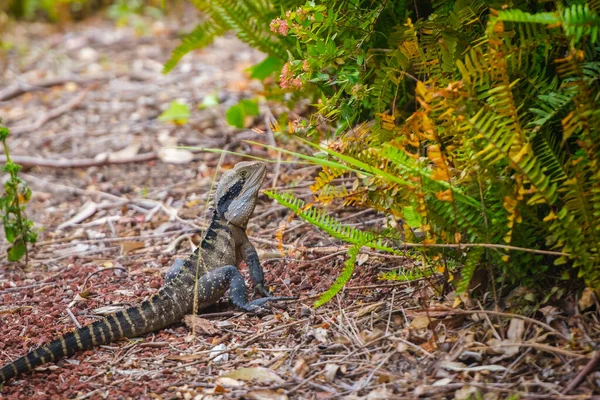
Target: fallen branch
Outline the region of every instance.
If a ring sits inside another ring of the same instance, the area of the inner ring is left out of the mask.
[[[67,112],[75,108],[83,102],[90,88],[89,88],[64,104],[52,110],[45,112],[33,123],[20,125],[10,128],[11,134],[17,135],[31,132],[39,129],[47,122],[58,117]]]
[[[597,351],[595,355],[586,365],[581,371],[569,384],[562,392],[563,395],[567,395],[571,391],[577,387],[585,378],[589,374],[600,364],[600,351]]]
[[[53,159],[37,157],[14,155],[10,157],[12,161],[25,167],[71,168],[85,168],[101,166],[113,165],[132,164],[153,161],[161,157],[155,152],[149,152],[147,153],[138,154],[128,157],[112,157],[108,155],[91,159]],[[205,166],[214,167],[216,163],[215,159],[204,159]],[[6,157],[0,154],[0,162],[6,162]],[[202,160],[202,156],[194,157],[193,161]],[[193,151],[193,153],[200,153],[200,151]]]
[[[99,166],[113,165],[135,163],[139,163],[151,161],[158,159],[158,154],[154,152],[147,153],[139,154],[130,157],[122,158],[112,158],[109,156],[97,159],[51,159],[26,156],[11,155],[11,159],[12,161],[25,167],[38,167],[61,168],[85,168]],[[5,162],[7,157],[0,155],[0,162]]]
[[[15,83],[0,91],[0,101],[5,101],[29,92],[37,91],[65,84],[71,82],[81,85],[84,84],[93,83],[118,78],[118,75],[104,75],[100,76],[93,76],[87,77],[71,76],[50,78],[48,79],[33,83],[28,83],[20,81]]]

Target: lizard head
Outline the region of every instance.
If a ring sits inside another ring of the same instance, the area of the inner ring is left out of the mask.
[[[215,206],[217,213],[231,224],[245,229],[249,219],[253,212],[255,207],[259,191],[266,173],[266,167],[265,163],[258,161],[251,161],[237,163],[233,169],[226,171],[221,178],[217,187],[215,198]]]

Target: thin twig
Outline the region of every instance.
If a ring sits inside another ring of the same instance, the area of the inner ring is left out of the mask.
[[[66,311],[67,313],[73,321],[77,328],[80,329],[81,329],[82,326],[81,325],[78,321],[74,314],[72,312],[68,306],[66,309]]]
[[[85,98],[90,88],[88,88],[69,101],[58,107],[49,111],[42,113],[40,117],[35,122],[28,124],[18,125],[11,128],[11,132],[13,135],[17,135],[31,132],[39,129],[47,122],[58,117],[67,112],[75,108],[81,104]]]
[[[547,324],[532,318],[528,317],[518,314],[502,312],[487,310],[454,310],[448,309],[447,311],[451,313],[460,314],[477,314],[482,313],[492,315],[500,316],[510,318],[518,318],[531,323],[542,327],[556,335],[570,342],[570,338],[569,338]]]
[[[541,343],[529,342],[521,342],[519,343],[501,343],[495,344],[490,347],[531,347],[535,349],[545,351],[551,353],[555,353],[564,355],[569,357],[578,358],[589,358],[589,355],[576,353],[560,348],[547,345]],[[476,346],[476,347],[469,348],[473,350],[478,349],[487,349],[487,347]]]
[[[569,384],[562,392],[563,395],[567,395],[571,391],[577,387],[585,378],[588,374],[592,372],[600,362],[600,351],[596,351],[595,355],[578,374]]]
[[[116,75],[103,75],[101,76],[92,76],[86,77],[76,76],[56,77],[32,83],[27,83],[19,81],[1,91],[0,92],[0,101],[5,101],[29,92],[42,90],[50,87],[57,86],[72,82],[80,85],[90,83],[94,83],[117,78],[120,76]]]
[[[105,271],[110,270],[117,270],[117,269],[125,272],[125,273],[129,272],[123,267],[119,266],[112,266],[114,267],[109,267],[103,268],[89,274],[88,275],[85,279],[82,286],[82,291],[84,290],[86,286],[89,279],[93,276]]]
[[[133,163],[141,163],[151,161],[158,159],[157,153],[153,152],[138,154],[130,157],[118,158],[112,158],[108,155],[98,159],[94,158],[88,159],[54,159],[26,156],[11,156],[11,159],[15,162],[25,167],[37,167],[60,168],[85,168],[99,166],[128,164]],[[0,162],[5,162],[5,157],[0,155]]]

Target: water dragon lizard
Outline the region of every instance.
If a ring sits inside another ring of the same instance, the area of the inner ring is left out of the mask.
[[[249,219],[254,210],[260,188],[266,172],[265,164],[257,161],[237,163],[234,168],[225,172],[219,182],[215,195],[213,217],[200,245],[187,259],[174,263],[167,273],[164,286],[156,293],[139,304],[108,315],[104,318],[74,331],[69,332],[0,368],[0,386],[11,379],[38,366],[102,344],[106,344],[125,337],[131,338],[162,329],[181,320],[185,315],[192,312],[195,297],[197,301],[196,309],[200,310],[217,302],[229,288],[231,301],[237,308],[246,312],[260,311],[267,302],[289,298],[273,297],[265,285],[263,271],[256,251],[245,232]],[[251,278],[257,290],[265,297],[248,302],[244,278],[235,266],[243,259],[248,266]]]

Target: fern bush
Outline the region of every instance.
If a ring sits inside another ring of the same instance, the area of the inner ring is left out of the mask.
[[[555,284],[557,280],[575,278],[599,290],[600,286],[600,1],[510,2],[475,0],[413,2],[388,0],[383,2],[334,0],[317,2],[265,0],[230,1],[194,0],[207,17],[173,54],[165,69],[169,70],[184,53],[207,44],[228,30],[268,55],[256,76],[263,79],[274,73],[280,80],[266,87],[274,100],[286,92],[311,99],[314,106],[303,129],[293,133],[314,142],[326,138],[328,145],[311,144],[319,151],[327,153],[329,163],[317,161],[324,167],[313,186],[316,203],[340,202],[381,210],[403,221],[400,228],[359,234],[381,238],[383,246],[398,250],[407,243],[422,245],[426,254],[443,252],[463,262],[463,273],[457,287],[464,292],[474,271],[485,264],[500,272],[504,281],[534,285]],[[352,188],[335,186],[334,179],[344,175],[357,177]],[[302,208],[290,198],[279,196],[278,200],[302,216]],[[337,226],[318,214],[316,225]],[[358,250],[350,251],[352,265]],[[339,239],[365,244],[345,236]]]

